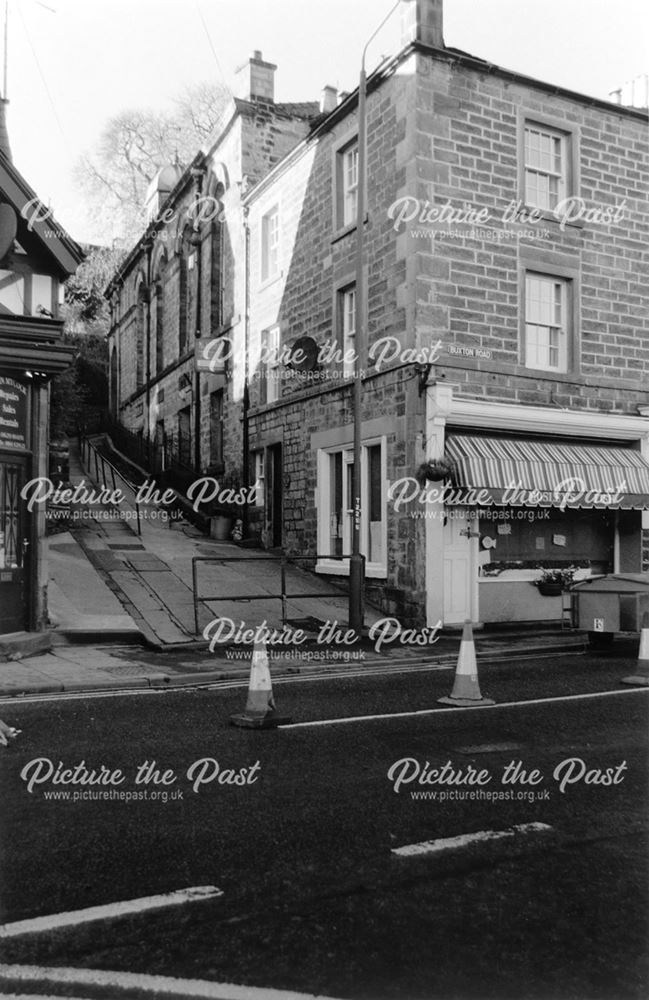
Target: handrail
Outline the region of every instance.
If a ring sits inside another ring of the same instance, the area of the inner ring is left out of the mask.
[[[137,533],[141,537],[141,520],[140,505],[137,499],[137,489],[109,460],[105,458],[90,441],[79,432],[79,445],[82,461],[86,469],[92,474],[91,462],[91,451],[94,455],[95,481],[99,483],[99,474],[98,459],[101,463],[102,475],[102,484],[106,485],[106,465],[110,469],[113,492],[117,489],[115,479],[116,475],[134,494],[133,505],[136,513]],[[83,450],[87,448],[87,456]]]
[[[282,626],[287,622],[287,599],[304,598],[338,597],[345,595],[340,589],[330,592],[305,592],[297,594],[287,594],[286,589],[286,570],[287,564],[300,561],[317,561],[322,559],[341,560],[349,559],[351,555],[330,555],[324,556],[320,554],[287,557],[283,550],[279,556],[265,554],[257,556],[192,556],[192,575],[195,631],[198,636],[200,632],[198,617],[198,605],[200,601],[225,600],[231,601],[278,600],[282,601]],[[202,562],[216,563],[243,562],[248,561],[280,562],[280,580],[281,590],[279,594],[268,593],[239,595],[225,594],[198,594],[197,564]]]

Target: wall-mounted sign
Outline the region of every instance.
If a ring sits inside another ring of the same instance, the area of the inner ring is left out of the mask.
[[[452,355],[475,358],[489,359],[492,357],[492,352],[488,349],[450,345],[448,348],[448,353]]]
[[[29,450],[28,429],[29,387],[7,376],[0,375],[0,450],[21,451]]]
[[[215,374],[223,374],[226,370],[226,364],[231,352],[232,347],[231,340],[226,337],[198,338],[195,343],[195,370],[201,372],[211,372]]]

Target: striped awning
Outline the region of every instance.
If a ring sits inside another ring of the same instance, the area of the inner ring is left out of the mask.
[[[459,490],[452,502],[483,505],[534,506],[572,508],[623,509],[649,510],[649,464],[638,452],[626,448],[556,443],[544,441],[492,438],[449,434],[446,444],[446,454],[453,467],[453,485]]]

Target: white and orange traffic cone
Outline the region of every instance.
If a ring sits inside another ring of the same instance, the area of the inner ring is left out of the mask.
[[[247,702],[244,713],[230,716],[230,720],[233,725],[246,728],[273,728],[291,721],[289,717],[278,716],[276,709],[272,689],[268,658],[265,643],[255,641],[252,660]]]
[[[470,707],[490,705],[496,704],[493,700],[482,697],[479,687],[475,649],[471,621],[465,620],[453,688],[450,696],[438,699],[439,703],[460,707]]]
[[[622,679],[621,683],[637,686],[649,686],[649,613],[645,613],[643,616],[640,638],[639,654],[637,668],[635,673]]]
[[[22,731],[9,726],[0,719],[0,745],[7,746],[9,742],[9,740],[15,738]]]

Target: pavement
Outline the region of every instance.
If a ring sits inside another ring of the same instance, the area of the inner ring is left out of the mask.
[[[138,533],[133,494],[124,488],[126,499],[119,507],[105,503],[75,502],[70,507],[70,529],[49,536],[49,604],[52,629],[45,644],[40,635],[22,645],[6,636],[4,663],[0,661],[0,697],[109,689],[120,690],[198,684],[245,677],[250,671],[251,647],[224,634],[218,645],[201,634],[208,623],[224,618],[253,630],[262,624],[281,631],[280,562],[269,553],[207,538],[186,521],[160,518],[160,508],[141,506]],[[347,618],[347,593],[314,575],[290,565],[286,571],[286,618],[292,629],[302,629],[305,639],[301,645],[287,640],[269,645],[273,674],[288,674],[319,670],[453,664],[457,661],[461,635],[447,630],[426,647],[401,644],[397,639],[378,650],[368,637],[352,649],[343,642],[318,642],[318,631],[324,622],[339,622],[343,631]],[[506,630],[475,633],[477,661],[584,649],[584,635],[566,630]],[[97,492],[102,476],[96,472],[92,478],[83,466],[75,442],[71,442],[70,485]],[[382,617],[380,610],[366,608],[366,625],[370,627]],[[194,572],[201,601],[194,607]]]

